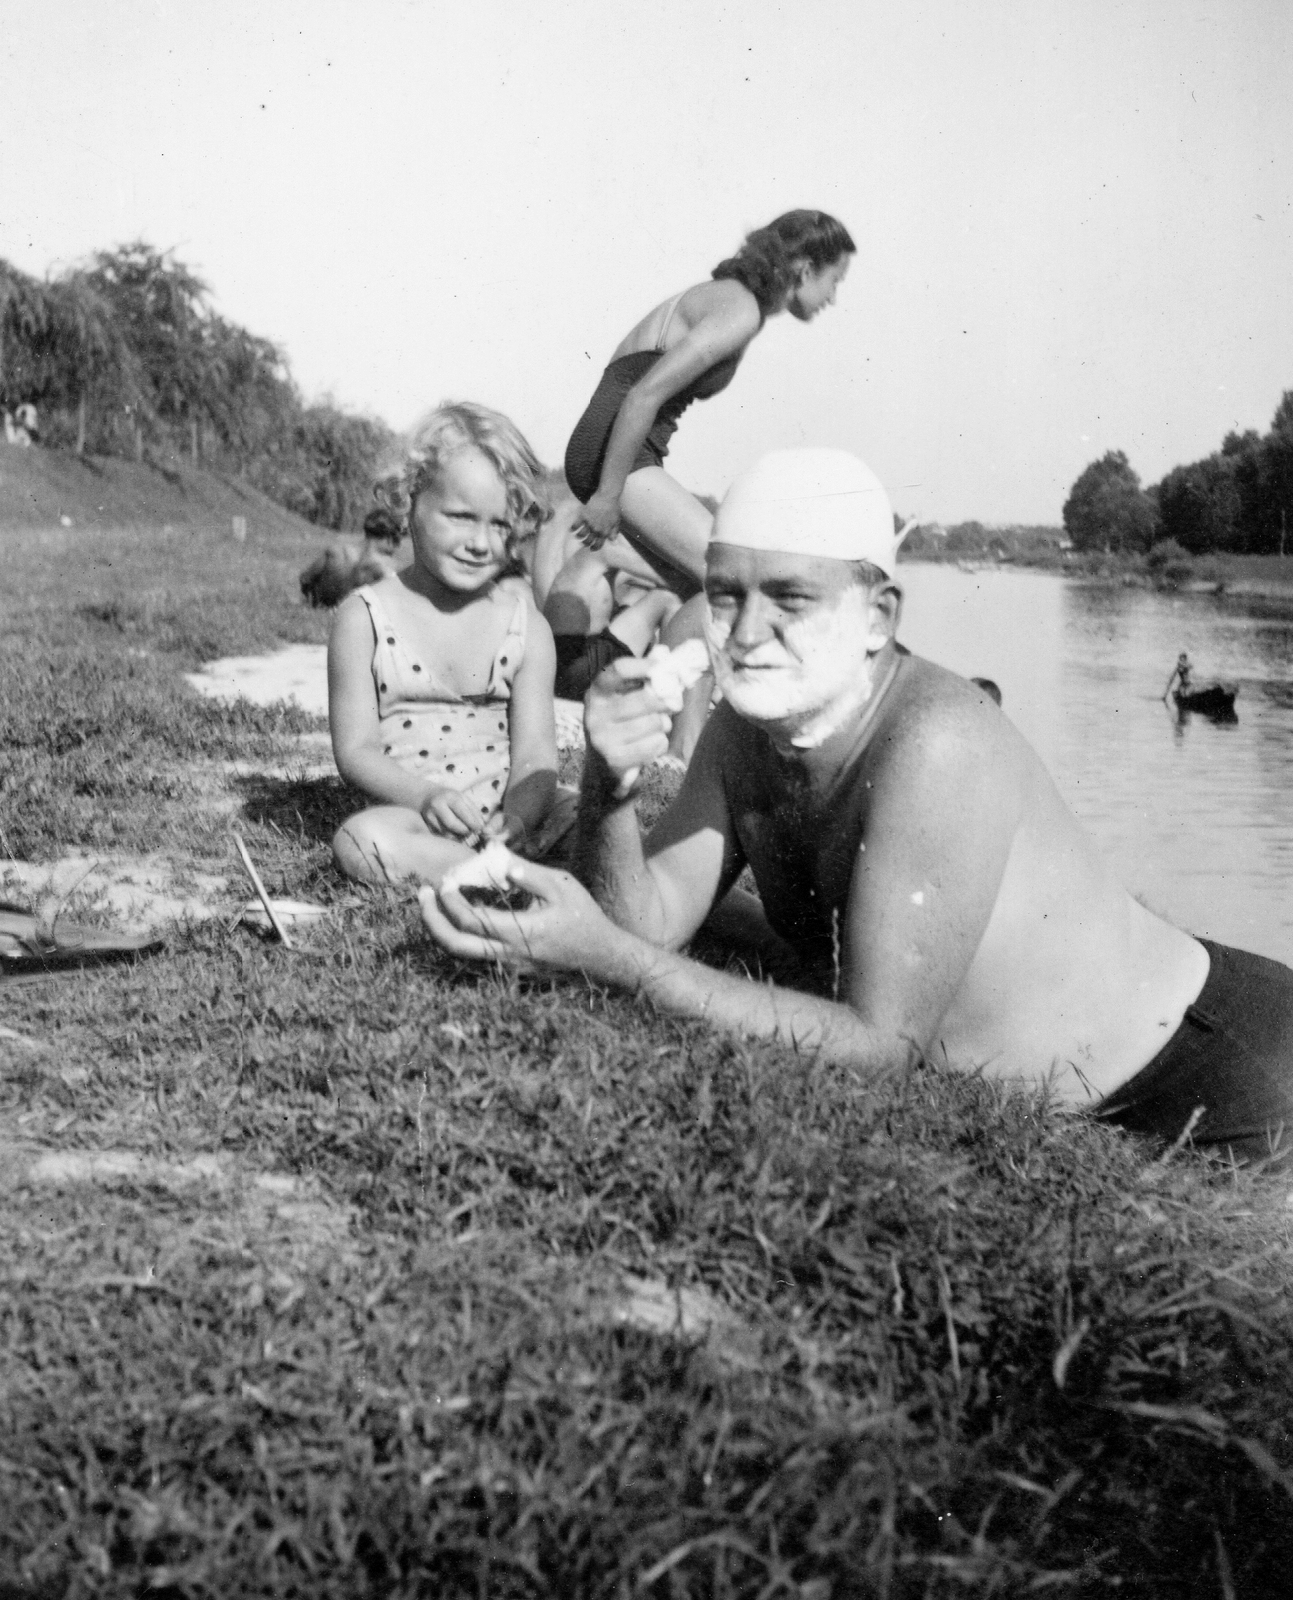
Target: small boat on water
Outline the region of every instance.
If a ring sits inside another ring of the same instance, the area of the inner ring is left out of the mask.
[[[1195,712],[1212,718],[1227,719],[1235,717],[1234,704],[1239,687],[1215,682],[1186,690],[1177,689],[1173,691],[1173,699],[1179,711]]]

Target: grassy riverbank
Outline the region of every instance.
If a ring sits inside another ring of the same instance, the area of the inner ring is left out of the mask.
[[[576,981],[529,983],[457,966],[422,940],[411,894],[354,892],[334,878],[325,841],[355,799],[337,779],[306,776],[296,737],[318,727],[297,711],[218,707],[193,695],[180,675],[202,658],[324,638],[326,620],[300,607],[294,576],[318,539],[304,530],[238,547],[211,530],[2,535],[0,857],[154,855],[184,884],[230,875],[213,918],[170,927],[165,951],[135,966],[0,990],[0,1272],[0,1595],[659,1596],[1284,1595],[1293,1560],[1293,1302],[1287,1181],[1239,1175],[1062,1118],[1040,1101],[930,1068],[883,1087],[777,1050],[737,1047]],[[228,924],[239,901],[229,823],[241,828],[274,893],[323,901],[333,914],[292,953]]]

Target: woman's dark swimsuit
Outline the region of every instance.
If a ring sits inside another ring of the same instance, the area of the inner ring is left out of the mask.
[[[670,305],[655,349],[619,356],[608,365],[594,394],[570,438],[564,460],[565,478],[573,494],[585,505],[598,489],[611,432],[627,393],[660,360],[673,315],[682,296],[678,294]],[[635,457],[631,470],[662,465],[680,416],[693,401],[711,398],[731,383],[745,349],[715,363],[660,406],[652,426]],[[562,634],[556,636],[557,660],[556,693],[559,698],[582,699],[593,679],[610,662],[633,651],[606,630],[588,638]],[[699,592],[699,586],[692,577],[668,564],[655,552],[642,548],[627,529],[623,536],[653,565],[669,587],[685,599]]]
[[[1171,1039],[1149,1064],[1095,1107],[1092,1114],[1128,1129],[1172,1141],[1184,1132],[1197,1107],[1204,1109],[1189,1135],[1194,1145],[1230,1152],[1241,1161],[1262,1161],[1271,1156],[1282,1166],[1293,1157],[1293,969],[1266,958],[1200,939],[1211,960],[1205,985]]]
[[[582,503],[587,503],[598,488],[611,431],[627,393],[664,355],[662,348],[623,355],[608,365],[595,392],[568,443],[564,464],[566,479],[571,490]],[[662,465],[681,413],[695,400],[709,399],[731,384],[743,351],[720,360],[663,403],[630,469]]]

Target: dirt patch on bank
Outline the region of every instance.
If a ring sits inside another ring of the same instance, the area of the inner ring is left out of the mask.
[[[228,909],[230,881],[227,877],[194,871],[162,856],[128,856],[71,854],[51,863],[0,862],[0,899],[36,906],[52,900],[60,902],[60,913],[109,917],[113,923],[148,928],[164,922],[206,919]]]

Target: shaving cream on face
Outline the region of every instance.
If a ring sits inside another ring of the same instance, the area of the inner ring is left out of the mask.
[[[860,584],[849,584],[831,606],[815,608],[809,615],[792,618],[750,650],[729,649],[731,625],[706,614],[706,634],[718,686],[735,711],[750,721],[789,725],[795,746],[810,748],[823,742],[851,713],[869,700],[873,686],[872,654],[883,647],[888,636],[871,628],[870,592]]]

